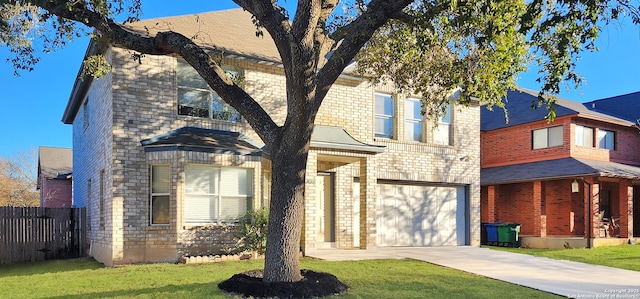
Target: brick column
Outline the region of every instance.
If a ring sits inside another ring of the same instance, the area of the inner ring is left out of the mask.
[[[487,217],[486,221],[489,222],[496,222],[496,209],[495,203],[496,197],[495,186],[492,185],[487,187]]]
[[[353,221],[356,221],[353,218],[354,213],[353,208],[354,203],[352,190],[353,186],[353,174],[352,165],[342,166],[337,168],[335,183],[336,196],[335,201],[336,206],[335,210],[336,232],[336,244],[338,248],[353,248]]]
[[[600,209],[600,196],[599,198],[600,190],[601,185],[597,182],[592,185],[591,202],[591,206],[590,206],[592,218],[592,237],[595,238],[604,237],[604,235],[601,236],[600,231],[601,220]]]
[[[542,191],[542,181],[536,181],[532,183],[532,200],[533,222],[533,228],[534,234],[543,238],[546,237],[546,215],[543,214],[542,207],[542,202],[543,198]]]
[[[377,195],[376,188],[377,180],[374,166],[375,162],[373,161],[374,157],[369,157],[360,160],[360,249],[369,249],[376,246],[376,237],[377,233],[376,228],[376,201]]]
[[[621,180],[619,184],[619,213],[620,217],[619,224],[620,238],[628,238],[633,235],[633,223],[632,219],[633,213],[633,188],[628,180]]]
[[[311,249],[315,249],[316,245],[316,233],[320,224],[316,223],[316,213],[321,213],[324,211],[318,211],[316,195],[317,164],[317,152],[310,151],[308,154],[305,181],[304,213],[304,219],[301,238],[301,244],[303,252],[306,252]]]

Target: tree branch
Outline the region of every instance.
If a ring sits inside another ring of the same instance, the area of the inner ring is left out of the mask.
[[[324,0],[321,5],[321,9],[317,22],[316,20],[315,34],[314,32],[315,40],[316,55],[315,59],[316,63],[320,68],[319,62],[324,59],[329,52],[335,45],[335,41],[328,36],[328,34],[325,23],[326,24],[330,16],[335,9],[338,3],[338,0]]]
[[[342,72],[346,66],[350,64],[355,56],[378,29],[394,16],[400,12],[407,6],[413,2],[412,0],[391,1],[381,0],[372,0],[363,14],[359,16],[352,22],[341,29],[341,34],[337,36],[341,38],[340,44],[336,49],[323,68],[319,71],[317,85],[318,90],[314,102],[314,107],[319,108],[323,99],[328,92],[331,86]],[[335,36],[330,37],[335,38]]]
[[[169,54],[166,49],[163,49],[158,46],[153,38],[143,36],[126,29],[111,19],[89,9],[84,1],[76,1],[72,3],[62,0],[27,0],[27,2],[44,9],[51,13],[63,18],[81,23],[89,27],[95,28],[98,32],[125,47],[145,54],[160,55]]]
[[[411,23],[416,19],[415,16],[408,14],[403,11],[399,11],[391,15],[391,18],[405,23]]]
[[[269,147],[273,143],[278,132],[278,126],[257,102],[241,88],[235,85],[208,53],[190,39],[176,32],[162,32],[153,37],[147,37],[138,32],[131,30],[100,14],[90,10],[82,0],[69,5],[63,0],[30,0],[29,2],[63,18],[75,21],[96,29],[100,34],[111,42],[132,50],[151,55],[164,55],[174,53],[178,54],[188,62],[205,80],[222,99],[236,109],[247,121]]]
[[[161,46],[179,55],[189,63],[200,75],[215,92],[226,102],[237,110],[247,121],[269,148],[271,148],[279,132],[279,128],[265,110],[248,94],[228,77],[223,70],[206,51],[196,44],[190,39],[181,34],[169,31],[158,33],[156,39]]]
[[[251,13],[258,22],[258,25],[264,27],[273,39],[286,70],[294,62],[290,61],[285,61],[284,57],[291,57],[290,40],[291,42],[290,35],[291,26],[287,16],[283,13],[283,9],[273,3],[275,1],[265,0],[232,0],[237,4],[247,11]]]

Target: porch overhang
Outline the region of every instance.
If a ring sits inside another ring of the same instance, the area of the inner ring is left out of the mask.
[[[266,149],[256,142],[244,135],[237,132],[224,131],[207,129],[192,127],[185,127],[147,139],[140,141],[145,152],[166,151],[176,151],[176,150],[240,155],[261,156],[266,154]]]
[[[573,158],[565,158],[560,159],[494,167],[481,169],[481,186],[492,185],[559,179],[578,177],[594,176],[601,177],[640,180],[640,166],[635,166],[612,162]]]
[[[385,146],[372,145],[364,143],[355,139],[341,127],[336,126],[316,125],[312,134],[310,147],[315,148],[343,151],[352,151],[370,154],[377,154],[385,151]]]

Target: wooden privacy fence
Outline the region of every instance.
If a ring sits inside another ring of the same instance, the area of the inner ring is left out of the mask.
[[[86,242],[85,228],[86,213],[84,208],[50,208],[28,207],[0,207],[0,265],[21,262],[30,262],[54,259],[72,258],[85,256]]]

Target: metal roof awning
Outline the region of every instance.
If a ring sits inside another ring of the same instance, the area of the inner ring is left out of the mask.
[[[335,150],[343,150],[377,154],[385,151],[385,146],[372,145],[364,143],[355,139],[347,132],[342,127],[321,125],[315,125],[311,140],[311,147]]]
[[[242,134],[235,132],[207,129],[192,127],[184,127],[179,129],[141,141],[141,144],[144,148],[145,152],[179,150],[228,154],[251,155],[261,155],[265,153],[264,147]]]
[[[242,134],[235,132],[189,127],[185,127],[147,139],[141,141],[141,144],[144,148],[145,152],[179,150],[205,152],[248,155],[262,155],[268,153],[268,149],[262,145]],[[311,143],[311,147],[325,149],[344,151],[351,151],[376,154],[385,151],[385,146],[371,145],[358,141],[349,134],[342,128],[333,126],[316,125],[312,134]]]

